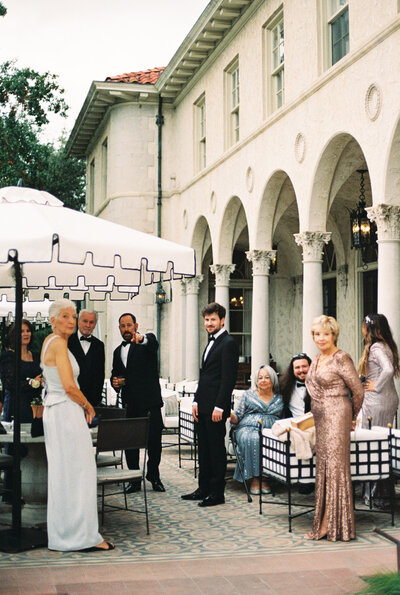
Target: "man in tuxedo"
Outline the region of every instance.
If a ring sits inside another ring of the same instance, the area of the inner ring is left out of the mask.
[[[284,405],[282,416],[284,418],[301,416],[310,411],[311,405],[311,401],[305,385],[305,379],[311,363],[310,357],[305,353],[297,353],[292,358],[287,368],[280,379],[280,390]],[[298,483],[298,490],[300,494],[310,494],[314,489],[314,484],[310,483]]]
[[[310,399],[305,384],[305,379],[308,372],[311,360],[307,354],[303,353],[298,353],[293,356],[287,368],[280,379],[280,390],[284,405],[282,418],[300,416],[310,411]]]
[[[208,334],[209,341],[203,355],[198,386],[192,406],[192,413],[197,426],[199,462],[199,486],[194,492],[181,496],[183,500],[200,500],[198,506],[205,507],[219,505],[225,502],[224,495],[226,463],[225,437],[226,429],[226,421],[230,414],[231,406],[231,397],[235,384],[237,375],[239,352],[237,343],[224,328],[226,309],[221,305],[214,302],[205,307],[202,312],[205,328]]]
[[[158,372],[158,362],[157,358],[158,342],[153,333],[141,334],[137,331],[138,327],[135,315],[126,312],[119,317],[119,328],[123,341],[114,351],[113,355],[112,374],[111,382],[116,391],[121,391],[122,403],[126,410],[127,417],[145,417],[150,413],[150,421],[148,445],[148,459],[146,479],[151,482],[154,491],[165,492],[159,473],[159,467],[162,449],[161,438],[163,423],[161,414],[162,400]],[[139,449],[125,450],[127,464],[129,469],[139,469]],[[127,493],[131,493],[140,490],[140,481],[128,485]]]
[[[86,310],[81,310],[78,320],[78,328],[77,332],[71,335],[68,342],[68,348],[75,357],[80,369],[80,373],[78,377],[78,382],[81,390],[90,403],[94,406],[98,406],[102,399],[102,392],[104,384],[105,370],[105,358],[104,343],[92,335],[97,323],[97,313]]]

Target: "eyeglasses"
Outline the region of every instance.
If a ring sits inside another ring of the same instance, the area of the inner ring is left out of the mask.
[[[308,357],[306,353],[298,353],[292,356],[293,361],[295,359],[307,359],[307,357]]]

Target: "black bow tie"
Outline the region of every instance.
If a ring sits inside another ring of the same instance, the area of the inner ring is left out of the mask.
[[[90,342],[92,341],[92,337],[91,336],[87,337],[81,336],[80,339],[80,341],[86,341]]]
[[[130,345],[131,343],[131,341],[122,341],[122,345],[123,347],[127,345]]]
[[[209,335],[208,340],[208,342],[213,341],[215,341],[215,336],[211,335]]]
[[[302,382],[298,380],[296,382],[296,386],[299,387],[305,387],[305,382]]]

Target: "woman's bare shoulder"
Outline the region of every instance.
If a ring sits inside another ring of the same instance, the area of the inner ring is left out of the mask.
[[[58,335],[53,334],[46,338],[43,344],[42,351],[46,348],[47,344],[48,345],[47,350],[61,350],[65,349],[67,345],[67,341],[62,337]]]

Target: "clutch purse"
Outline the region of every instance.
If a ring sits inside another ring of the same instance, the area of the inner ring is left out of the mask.
[[[309,428],[314,426],[314,418],[312,413],[308,411],[305,415],[294,418],[292,422],[291,423],[292,426],[298,429],[303,431]]]

